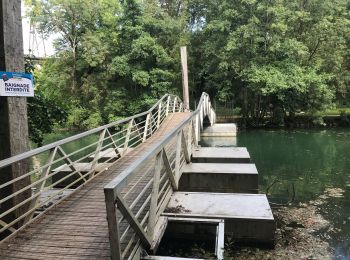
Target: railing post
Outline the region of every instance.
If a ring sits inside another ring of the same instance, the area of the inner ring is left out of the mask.
[[[111,254],[111,259],[114,260],[120,260],[122,259],[121,252],[120,241],[119,226],[116,211],[115,201],[114,197],[113,190],[105,189],[104,191],[105,195],[105,199],[107,216],[107,220],[109,233],[109,237]]]
[[[195,117],[195,124],[194,129],[195,127],[194,131],[195,133],[194,132],[195,136],[195,143],[196,141],[195,145],[197,146],[199,141],[199,112]]]
[[[162,166],[162,151],[160,151],[157,155],[156,157],[155,164],[153,181],[153,185],[151,198],[149,214],[148,220],[149,219],[147,230],[147,234],[148,233],[150,238],[153,240],[154,233],[154,229],[156,225],[157,221],[156,216],[157,213],[158,199],[159,192],[160,178]]]
[[[167,117],[169,113],[170,99],[172,97],[168,96],[166,106],[166,115]]]
[[[187,143],[185,137],[185,135],[183,130],[184,129],[180,130],[181,134],[181,140],[182,138],[181,145],[184,152],[184,156],[187,163],[190,163],[190,154],[188,152]],[[182,176],[179,176],[179,180],[180,178]]]
[[[188,140],[187,138],[187,145],[188,153],[191,159],[192,149],[192,119],[189,124],[187,136]]]
[[[43,169],[40,175],[40,179],[44,179],[43,180],[40,184],[40,181],[35,187],[35,193],[40,193],[45,187],[47,178],[46,180],[46,178],[49,174],[51,170],[52,164],[53,161],[56,155],[57,149],[57,147],[56,147],[52,149],[51,149],[49,153],[48,160],[47,158],[46,165],[48,165],[44,168]],[[40,196],[36,196],[33,200],[31,200],[28,211],[29,211],[37,206]],[[34,210],[31,214],[27,215],[24,220],[24,224],[30,221],[32,218],[34,214]]]
[[[126,152],[128,148],[128,144],[130,139],[131,129],[132,131],[134,119],[133,119],[129,122],[126,135],[125,139],[124,146],[121,156],[123,156]]]
[[[99,139],[98,143],[97,144],[97,148],[96,146],[94,157],[91,166],[91,170],[93,170],[90,175],[89,177],[91,178],[93,175],[95,167],[98,161],[100,156],[101,148],[102,147],[106,132],[106,129],[104,129],[101,133]]]
[[[173,109],[173,113],[177,112],[176,111],[177,97],[174,98]]]
[[[160,125],[161,115],[162,103],[160,102],[158,107],[158,111],[157,124],[157,129],[158,129]]]
[[[152,114],[148,113],[146,118],[144,131],[143,138],[143,142],[145,142],[147,138],[148,128],[150,119],[150,115]]]
[[[181,143],[182,139],[181,130],[180,130],[177,135],[176,153],[175,162],[175,177],[178,185],[179,180],[180,170],[181,151]]]
[[[167,173],[170,180],[171,185],[173,189],[174,190],[178,190],[178,184],[176,180],[173,172],[168,158],[166,152],[164,148],[163,149],[162,156],[164,165]]]
[[[183,110],[183,103],[180,103],[179,110],[179,112],[182,112]]]

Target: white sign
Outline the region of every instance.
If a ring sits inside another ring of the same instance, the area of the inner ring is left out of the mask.
[[[0,96],[14,96],[33,97],[34,95],[33,77],[32,74],[23,73],[9,72],[4,72],[0,71]]]

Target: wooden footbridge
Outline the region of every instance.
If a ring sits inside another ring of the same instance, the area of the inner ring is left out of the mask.
[[[196,150],[205,119],[214,124],[215,114],[208,95],[203,93],[196,111],[185,113],[181,99],[172,95],[165,95],[148,111],[62,140],[7,159],[0,162],[0,170],[6,170],[6,167],[20,167],[29,163],[30,169],[26,174],[0,184],[0,189],[13,190],[8,196],[0,198],[0,233],[2,237],[0,244],[0,259],[148,259],[155,252],[170,221],[178,216],[180,220],[186,219],[192,221],[201,217],[201,207],[185,210],[179,202],[196,204],[198,192],[183,193],[179,191],[179,183],[184,167],[189,164]],[[218,223],[218,236],[216,250],[217,257],[222,259],[223,235],[223,222],[230,223],[229,217],[221,212],[203,212],[204,218],[198,221]],[[265,223],[265,236],[271,238],[269,225],[273,225],[273,217],[265,207],[260,215],[259,223]],[[234,201],[235,197],[227,193],[224,199],[221,193],[215,193],[218,200],[224,201]],[[242,195],[238,200],[244,204],[252,197]],[[231,223],[225,228],[225,232],[240,225]],[[232,202],[226,212],[236,207]],[[215,192],[215,185],[209,185],[211,189]],[[224,170],[231,172],[233,166]],[[194,166],[185,168],[190,171]],[[243,212],[240,221],[245,218]],[[251,229],[256,229],[256,222]],[[204,199],[208,204],[210,199]],[[265,201],[265,196],[260,198]]]

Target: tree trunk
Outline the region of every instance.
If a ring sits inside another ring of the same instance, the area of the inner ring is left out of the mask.
[[[21,0],[2,0],[0,3],[0,71],[24,72],[23,42],[22,33],[21,4]],[[27,103],[25,97],[0,97],[0,160],[16,155],[23,152],[27,151],[28,143]],[[1,174],[0,184],[4,183],[28,172],[28,164],[27,160],[23,160],[8,167],[0,169],[0,176]],[[30,184],[30,177],[21,180],[10,185],[5,188],[0,190],[0,197],[3,198],[16,191]],[[29,189],[1,205],[0,212],[3,212],[29,197],[32,191]],[[1,220],[7,223],[12,220],[21,215],[26,211],[28,205],[24,205],[11,214],[11,213],[6,216]]]

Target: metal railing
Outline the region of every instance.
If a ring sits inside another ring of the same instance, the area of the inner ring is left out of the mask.
[[[31,162],[30,170],[23,175],[7,181],[0,181],[0,194],[7,194],[0,197],[0,237],[5,237],[21,228],[33,219],[61,200],[73,191],[92,179],[99,173],[111,166],[113,162],[124,156],[127,152],[148,139],[160,126],[169,113],[184,111],[182,101],[175,95],[164,95],[154,106],[147,111],[64,139],[0,161],[0,175],[6,173],[7,168]]]
[[[181,174],[180,170],[182,165],[190,162],[193,146],[197,145],[200,138],[200,131],[203,127],[203,121],[206,116],[212,124],[215,122],[215,113],[211,105],[208,94],[203,93],[198,106],[194,112],[175,129],[169,132],[166,136],[150,149],[139,159],[112,181],[104,188],[107,213],[111,253],[112,259],[132,259],[141,245],[144,250],[151,251],[155,250],[164,231],[167,223],[167,218],[161,216],[168,203],[173,192],[177,190]]]

